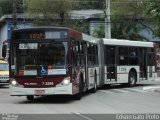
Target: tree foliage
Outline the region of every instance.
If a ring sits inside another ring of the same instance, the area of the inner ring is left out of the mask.
[[[12,14],[12,7],[13,9],[12,4],[12,0],[0,0],[0,16],[7,14]],[[17,13],[22,13],[23,11],[23,0],[15,0],[16,4]]]
[[[60,20],[59,24],[61,25],[64,24],[65,21],[64,20],[68,18],[68,13],[75,5],[73,1],[71,0],[27,0],[26,3],[26,8],[28,13],[33,16],[34,15],[35,19],[36,17],[38,21],[45,24],[50,24],[48,25],[54,24],[54,25],[58,23],[55,23],[55,20]]]
[[[79,2],[78,6],[77,6],[73,9],[103,9],[104,5],[105,7],[105,1],[107,0],[79,0]],[[77,1],[78,0],[76,0],[76,1]]]
[[[112,33],[112,37],[117,38],[132,39],[136,40],[143,39],[147,39],[137,33],[144,28],[148,28],[155,33],[156,36],[160,36],[160,0],[110,0],[111,4],[110,3],[111,9],[111,15]],[[68,26],[76,29],[82,32],[87,32],[88,34],[89,29],[89,25],[85,19],[85,21],[81,20],[76,20],[74,21],[69,19],[69,14],[67,13],[73,9],[100,9],[104,11],[105,14],[106,6],[106,0],[15,0],[16,3],[17,13],[21,13],[25,12],[30,14],[31,16],[35,18],[33,22],[40,25],[47,25]],[[0,16],[4,15],[5,14],[12,14],[12,0],[0,0]],[[93,33],[97,35],[95,36],[103,37],[104,35],[104,28],[101,24]],[[148,23],[154,25],[153,30],[148,26],[147,27],[148,22],[147,20],[152,23]],[[24,7],[23,1],[25,2],[25,6]]]
[[[154,29],[154,33],[156,36],[160,36],[160,6],[159,8],[160,4],[160,0],[149,0],[149,3],[147,7],[147,14],[150,20],[151,18],[152,22],[153,26],[154,24],[154,28],[153,31]]]
[[[104,25],[99,25],[98,27],[94,29],[93,34],[94,37],[100,38],[104,38],[105,36],[105,31],[104,33],[105,30]]]
[[[111,12],[112,30],[112,37],[115,38],[123,39],[140,40],[148,40],[145,37],[140,35],[139,32],[141,30],[145,28],[143,27],[149,27],[143,22],[147,22],[145,20],[145,15],[144,15],[146,8],[146,4],[145,0],[136,0],[138,1],[132,0],[125,0],[123,1],[111,0]]]

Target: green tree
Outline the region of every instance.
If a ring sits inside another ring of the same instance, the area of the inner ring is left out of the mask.
[[[7,14],[12,14],[12,7],[13,9],[12,4],[12,0],[0,0],[0,14],[1,16]],[[23,13],[23,0],[14,0],[16,1],[16,5],[17,13]]]
[[[96,28],[95,29],[93,32],[93,36],[99,38],[104,38],[105,37],[105,33],[104,30],[105,32],[104,25],[100,25]]]
[[[160,6],[159,8],[160,4],[160,0],[149,0],[148,3],[147,10],[146,14],[147,12],[148,18],[152,20],[152,24],[155,26],[153,28],[155,36],[160,36]]]
[[[145,16],[145,13],[144,15],[147,6],[145,0],[141,0],[137,1],[133,0],[125,0],[121,1],[115,0],[110,0],[111,12],[111,24],[112,28],[111,32],[112,38],[124,39],[137,40],[146,40],[148,39],[143,36],[139,35],[139,31],[147,27],[147,28],[151,28],[150,27],[146,25],[146,21],[144,20]],[[94,36],[99,37],[104,37],[104,26],[100,25],[102,26],[100,26],[94,30]],[[104,11],[105,17],[106,15],[106,11],[105,13],[106,7],[107,6],[103,6],[102,9]]]
[[[37,23],[45,24],[50,25],[64,25],[66,21],[64,21],[68,19],[68,13],[75,5],[73,1],[71,0],[28,0],[26,1],[26,5],[27,13],[28,13],[32,16],[37,19],[36,22]],[[57,22],[58,20],[58,24]]]
[[[0,6],[0,18],[3,14],[2,9]]]
[[[145,16],[144,14],[146,9],[146,4],[145,0],[133,1],[120,1],[112,0],[111,5],[112,17],[111,15],[112,27],[112,37],[115,38],[125,39],[138,40],[146,40],[148,39],[143,36],[139,35],[139,31],[147,27],[148,28],[150,27],[146,25]]]
[[[105,3],[106,0],[79,0],[79,2],[78,6],[75,7],[75,9],[102,9],[104,7]]]

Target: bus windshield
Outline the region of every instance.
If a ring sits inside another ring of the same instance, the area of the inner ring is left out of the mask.
[[[11,69],[13,74],[16,75],[24,76],[31,75],[60,75],[67,74],[68,69],[67,66],[67,57],[68,47],[67,42],[63,42],[57,41],[59,42],[52,42],[54,41],[46,43],[24,43],[14,44],[13,47],[13,53],[11,54],[15,55],[13,57]]]

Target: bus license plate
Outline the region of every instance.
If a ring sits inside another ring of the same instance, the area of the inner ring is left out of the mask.
[[[42,95],[40,94],[45,94],[45,90],[35,90],[35,94]]]

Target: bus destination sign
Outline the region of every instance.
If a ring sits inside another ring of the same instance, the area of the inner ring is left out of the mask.
[[[68,35],[67,31],[24,31],[26,32],[21,33],[23,32],[19,32],[15,33],[13,37],[11,38],[16,39],[54,39],[67,38],[68,36]]]
[[[41,33],[30,33],[29,35],[29,39],[36,39],[45,38],[45,34]]]

